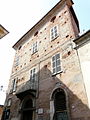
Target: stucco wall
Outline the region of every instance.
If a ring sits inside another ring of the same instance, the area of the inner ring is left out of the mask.
[[[85,87],[87,94],[88,99],[89,107],[90,108],[90,38],[86,38],[88,39],[85,40],[88,41],[86,40],[89,39],[89,41],[84,44],[80,47],[79,46],[78,53],[79,57],[82,71],[85,85]]]

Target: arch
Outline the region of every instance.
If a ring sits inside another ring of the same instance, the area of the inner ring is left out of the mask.
[[[31,96],[29,95],[25,97],[22,102],[21,109],[21,120],[30,120],[28,119],[33,120],[34,110],[35,110],[34,105],[34,98]]]
[[[52,119],[57,120],[61,120],[59,119],[64,120],[69,120],[69,116],[68,118],[69,114],[68,116],[69,112],[68,107],[68,102],[67,93],[65,89],[61,87],[57,87],[59,88],[54,89],[50,97],[51,101],[51,107],[50,105],[51,109],[51,114],[50,112],[51,115],[50,116],[51,120],[54,120]]]
[[[33,104],[32,99],[29,99],[24,103],[23,108],[23,109],[32,108],[33,106]]]
[[[25,105],[27,102],[28,101],[30,101],[28,100],[32,101],[32,106],[33,104],[32,108],[34,105],[34,97],[31,95],[27,95],[27,97],[26,95],[22,101],[21,105],[21,109],[24,109]]]
[[[66,97],[65,92],[61,89],[57,89],[54,94],[53,96],[54,98],[54,105],[55,111],[59,111],[66,110],[67,109],[66,104]]]
[[[59,89],[64,91],[66,96],[66,100],[68,101],[68,95],[66,87],[61,83],[57,83],[57,85],[52,91],[50,96],[50,100],[53,100],[53,95],[55,92],[56,91]]]

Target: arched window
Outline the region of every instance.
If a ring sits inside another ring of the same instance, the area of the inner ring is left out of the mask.
[[[62,111],[66,110],[66,98],[65,94],[63,90],[58,90],[55,95],[54,98],[54,103],[55,111],[57,112],[58,111]]]
[[[53,105],[54,111],[53,109],[54,113],[50,113],[53,114],[53,120],[69,120],[68,117],[67,104],[65,91],[63,89],[59,88],[57,89],[53,92],[52,97],[53,101],[52,99],[53,103]],[[52,115],[51,114],[51,116],[52,116]]]

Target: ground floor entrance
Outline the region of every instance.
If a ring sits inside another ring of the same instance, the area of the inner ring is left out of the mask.
[[[55,111],[54,116],[54,120],[69,120],[68,117],[67,108],[66,97],[65,93],[63,89],[57,88],[59,89],[55,90],[54,94],[53,92],[54,106]]]
[[[28,97],[25,98],[22,104],[22,109],[21,116],[21,120],[33,120],[33,116],[35,108],[34,109],[33,100],[32,98],[28,96]]]
[[[31,110],[25,110],[27,111],[23,111],[22,115],[23,113],[22,120],[32,120],[33,116],[33,111]]]
[[[67,112],[63,111],[61,112],[56,113],[55,120],[68,120]]]

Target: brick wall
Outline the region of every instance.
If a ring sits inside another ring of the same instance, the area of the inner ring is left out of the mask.
[[[3,105],[0,105],[0,120],[1,120],[2,115],[3,111]]]
[[[89,110],[87,106],[88,103],[83,81],[82,75],[77,55],[76,50],[73,49],[74,46],[73,39],[75,39],[79,32],[75,22],[71,15],[71,13],[69,7],[65,2],[62,6],[58,6],[57,11],[55,8],[53,12],[54,13],[49,14],[47,19],[43,20],[42,24],[38,24],[34,29],[27,33],[27,35],[23,38],[21,38],[25,41],[19,45],[18,48],[21,48],[16,50],[15,60],[18,56],[19,58],[19,62],[18,66],[15,66],[15,61],[13,67],[12,72],[10,79],[8,91],[8,94],[11,88],[11,84],[13,79],[17,79],[17,87],[23,83],[25,83],[30,80],[30,71],[33,67],[37,67],[38,81],[38,88],[36,96],[36,111],[34,111],[35,117],[35,119],[45,119],[49,120],[50,118],[50,104],[51,96],[54,90],[58,87],[62,87],[66,91],[67,95],[67,104],[69,117],[73,120],[78,120],[83,118],[84,119],[87,113],[88,114],[89,114]],[[11,109],[11,113],[10,118],[15,119],[17,118],[19,120],[21,114],[19,110],[22,104],[23,100],[21,98],[21,100],[16,97],[16,93],[12,93],[7,96],[7,99],[12,97],[12,104],[10,108]],[[51,63],[52,56],[56,54],[56,53],[60,53],[61,57],[61,63],[62,73],[60,73],[55,76],[52,75],[52,61]],[[54,25],[58,25],[58,29],[59,35],[55,40],[51,41],[50,38],[50,30]],[[37,41],[38,43],[38,50],[35,54],[31,54],[32,50],[32,44]],[[43,109],[43,111],[42,115],[39,115],[37,111],[37,110],[41,108]],[[51,20],[55,15],[56,17],[53,23]],[[38,33],[37,34],[37,35],[34,34]],[[14,104],[17,103],[17,105]],[[26,94],[22,95],[23,96]]]

